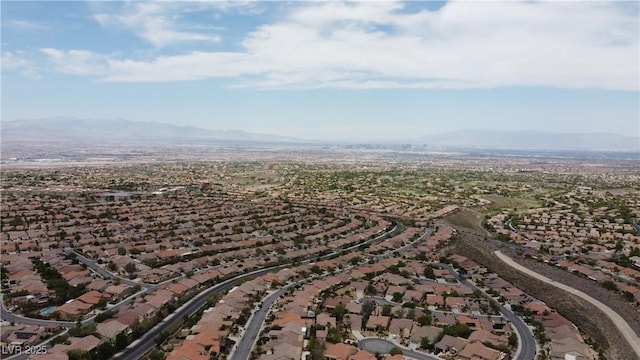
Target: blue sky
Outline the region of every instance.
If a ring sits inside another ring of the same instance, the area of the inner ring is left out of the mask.
[[[349,2],[331,1],[301,2],[265,1],[152,2],[2,1],[2,121],[47,117],[120,118],[197,126],[212,129],[236,129],[315,139],[356,139],[405,138],[462,129],[544,130],[558,132],[606,132],[638,136],[640,132],[640,7],[636,1],[593,2],[587,1],[396,2],[392,1]]]

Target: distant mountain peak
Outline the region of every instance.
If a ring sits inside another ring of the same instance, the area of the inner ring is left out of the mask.
[[[72,117],[55,117],[51,118],[5,121],[1,122],[2,132],[2,141],[7,143],[52,142],[58,143],[63,142],[82,144],[171,144],[194,143],[237,142],[266,143],[300,143],[306,141],[293,138],[275,135],[254,133],[238,130],[211,130],[188,126],[181,126],[164,123],[145,121],[136,121],[121,119],[87,119]]]
[[[253,143],[286,144],[316,144],[334,142],[330,140],[324,141],[311,141],[276,135],[249,132],[240,130],[209,130],[191,126],[181,126],[165,123],[119,119],[86,119],[74,117],[53,117],[40,119],[5,121],[1,122],[2,143],[9,144],[56,143],[110,145],[178,144]],[[360,140],[355,143],[386,144],[409,144],[426,145],[426,149],[452,148],[508,150],[563,150],[586,151],[631,151],[640,152],[640,141],[639,137],[602,133],[559,133],[536,130],[503,130],[469,129],[429,135],[411,139]],[[342,140],[343,145],[348,143]]]

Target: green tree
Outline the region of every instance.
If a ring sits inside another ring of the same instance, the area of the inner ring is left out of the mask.
[[[165,358],[164,352],[158,349],[154,349],[149,355],[149,360],[164,360]]]
[[[104,342],[99,345],[98,346],[95,351],[95,358],[101,360],[106,360],[112,357],[115,353],[115,349],[112,343],[108,342]]]
[[[108,302],[107,303],[107,299],[103,298],[101,298],[98,303],[97,306],[98,308],[103,309],[107,306]]]
[[[283,285],[276,279],[273,279],[270,286],[272,290],[273,289],[276,289],[280,287],[281,286]]]
[[[615,291],[619,290],[618,289],[617,285],[612,281],[610,280],[605,280],[604,282],[603,280],[602,287],[603,287],[608,290]]]
[[[323,341],[319,341],[316,337],[312,343],[311,350],[311,356],[312,360],[324,360],[325,358],[324,354],[326,349],[326,345]]]
[[[116,271],[117,270],[117,266],[113,261],[109,261],[107,264],[107,266],[108,270],[112,271]]]
[[[91,358],[89,353],[85,350],[79,349],[74,349],[67,351],[68,360],[88,360]]]
[[[435,279],[436,277],[436,276],[433,269],[431,265],[426,265],[424,269],[424,276],[431,279]]]
[[[128,336],[123,332],[119,332],[121,333],[118,333],[115,339],[114,345],[116,351],[120,351],[124,349],[128,344]]]
[[[366,288],[365,290],[365,294],[375,296],[377,293],[377,291],[373,283],[369,283]]]
[[[390,351],[389,354],[392,355],[402,355],[403,353],[401,349],[397,347],[393,347]]]
[[[124,266],[124,270],[131,275],[133,275],[137,270],[136,264],[133,262],[129,262]]]
[[[418,318],[417,321],[420,326],[424,326],[431,325],[432,323],[432,317],[430,313],[428,312],[426,312]]]
[[[457,337],[468,338],[472,332],[472,330],[465,324],[456,321],[456,323],[452,325],[446,326],[444,327],[443,331],[445,335],[449,335],[455,337]]]
[[[338,343],[342,342],[343,338],[341,333],[338,329],[331,326],[327,329],[327,341],[333,343]]]
[[[362,313],[363,317],[367,317],[371,315],[375,309],[376,308],[376,304],[374,302],[370,301],[366,301],[362,306],[362,310],[361,315]]]
[[[96,315],[95,320],[95,322],[99,323],[103,322],[108,319],[114,316],[117,313],[114,311],[106,311]]]
[[[94,323],[93,325],[89,325],[85,327],[76,327],[69,329],[68,334],[71,336],[79,337],[83,337],[94,334],[96,331],[96,326]],[[71,331],[76,330],[77,328],[77,333]]]
[[[51,346],[55,346],[54,345],[63,343],[67,340],[69,336],[65,334],[63,335],[59,335],[53,338],[50,342]]]
[[[634,294],[630,292],[626,291],[625,290],[624,295],[625,299],[630,302],[635,302],[636,300]]]
[[[346,309],[344,304],[340,303],[331,311],[331,314],[335,317],[338,322],[341,322],[346,312]]]
[[[422,337],[420,341],[420,348],[428,350],[430,350],[433,348],[433,344],[432,343],[428,337]]]
[[[509,335],[508,340],[509,347],[510,346],[515,348],[518,344],[518,338],[515,332],[513,332]]]

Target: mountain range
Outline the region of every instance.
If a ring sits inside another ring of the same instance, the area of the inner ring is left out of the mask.
[[[265,134],[234,130],[211,130],[188,126],[179,126],[163,123],[135,121],[119,119],[113,120],[99,120],[72,118],[49,118],[25,120],[1,121],[0,132],[2,143],[7,144],[53,143],[117,145],[170,144],[250,143],[277,144],[334,144],[343,145],[348,142],[328,139],[324,141],[313,141],[269,134]],[[484,149],[605,151],[640,151],[640,138],[636,136],[627,136],[605,133],[589,133],[581,134],[526,131],[480,130],[463,130],[411,138],[400,138],[388,140],[372,140],[364,141],[373,144],[410,144],[425,145],[429,149],[459,148]]]
[[[211,130],[188,126],[178,126],[166,123],[135,121],[120,119],[45,118],[47,119],[35,119],[1,122],[1,134],[3,142],[19,142],[24,143],[35,142],[89,144],[174,144],[220,142],[292,143],[305,141],[288,137],[266,134],[254,133],[236,130]]]

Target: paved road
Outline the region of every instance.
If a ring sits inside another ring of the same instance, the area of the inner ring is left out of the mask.
[[[181,307],[127,347],[124,351],[115,355],[114,358],[119,359],[137,360],[155,347],[155,338],[168,327],[177,321],[181,321],[183,316],[192,314],[205,304],[208,298],[216,294],[236,286],[242,280],[251,276],[258,276],[283,269],[291,265],[289,263],[277,266],[266,268],[237,276],[216,285],[202,292]],[[130,303],[138,294],[147,293],[175,279],[171,279],[159,284],[142,284],[126,279],[120,278],[103,269],[82,255],[76,253],[77,259],[105,278],[118,278],[123,283],[134,285],[141,285],[143,289],[138,293],[113,306],[108,310],[115,310]],[[2,301],[0,305],[0,319],[12,322],[30,325],[46,325],[53,324],[69,328],[75,326],[76,322],[68,322],[28,318],[16,315],[5,309]],[[389,231],[361,244],[354,245],[344,249],[340,249],[320,257],[320,259],[326,259],[357,248],[364,244],[373,244],[396,235],[404,229],[404,225],[400,222],[395,222],[394,227]],[[94,324],[94,317],[82,321],[83,326]],[[316,261],[312,259],[303,260],[300,264],[306,264]]]
[[[230,355],[229,359],[234,360],[244,360],[249,359],[250,353],[258,338],[259,333],[261,330],[270,307],[277,299],[280,296],[286,292],[286,288],[283,288],[263,300],[261,309],[252,316],[247,327],[235,349]],[[431,234],[434,230],[428,229],[421,237],[399,249],[403,249],[413,245]],[[381,240],[388,236],[384,234],[372,240],[375,242]],[[361,245],[355,245],[343,250],[340,250],[341,252],[359,247]],[[397,233],[398,228],[397,227],[388,234]]]
[[[0,319],[26,325],[39,325],[43,326],[50,325],[56,325],[68,328],[76,326],[76,322],[61,321],[40,319],[31,318],[18,315],[11,313],[4,306],[4,302],[0,296],[1,307],[0,305]],[[120,308],[127,305],[131,302],[134,301],[137,296],[141,294],[150,292],[159,285],[145,289],[110,307],[105,310],[116,311]],[[94,323],[95,316],[81,321],[82,326],[87,326]]]
[[[378,259],[391,257],[395,252],[403,251],[405,249],[409,247],[411,247],[417,243],[422,241],[427,238],[433,234],[433,229],[429,228],[419,237],[415,240],[397,249],[393,250],[389,250],[382,254],[378,255],[372,255],[373,258]]]
[[[632,220],[631,218],[631,223],[635,230],[637,235],[640,235],[640,225],[637,224],[637,219],[633,218]]]
[[[127,284],[132,286],[139,285],[145,288],[151,288],[155,285],[136,282],[131,280],[119,277],[107,271],[103,268],[98,265],[93,261],[78,253],[69,248],[64,250],[68,253],[67,254],[71,253],[75,254],[78,261],[84,264],[89,268],[99,274],[102,278],[107,279],[117,279],[123,284]]]
[[[191,315],[204,305],[211,296],[227,290],[237,285],[240,281],[252,276],[258,276],[285,268],[285,264],[280,266],[272,267],[259,270],[238,276],[220,283],[200,293],[188,302],[183,305],[170,315],[138,339],[132,343],[123,351],[115,355],[113,359],[137,360],[156,346],[155,342],[155,338],[163,332],[168,327],[178,321],[181,321],[185,315]]]
[[[237,345],[235,350],[229,357],[230,360],[244,360],[249,359],[252,350],[256,342],[270,308],[276,300],[286,292],[289,287],[281,289],[265,298],[262,302],[261,308],[253,314],[247,325],[246,329]]]
[[[68,249],[67,253],[72,252],[76,254],[78,261],[86,265],[104,278],[111,279],[118,279],[122,282],[133,286],[140,285],[142,290],[132,295],[120,302],[105,310],[117,310],[123,306],[127,305],[135,299],[138,295],[149,292],[176,279],[171,279],[158,284],[142,284],[126,279],[120,278],[110,273],[82,255],[77,253],[72,250]],[[4,306],[4,302],[0,294],[0,319],[11,322],[27,325],[56,325],[69,328],[76,326],[76,322],[50,320],[30,318],[14,314],[8,311]],[[95,316],[81,322],[83,326],[90,325],[94,323]]]
[[[131,344],[121,352],[115,355],[113,359],[137,360],[156,346],[155,339],[159,334],[176,321],[181,321],[183,316],[193,314],[206,303],[207,299],[216,294],[233,287],[246,278],[253,276],[260,276],[267,273],[281,270],[292,265],[290,264],[280,265],[258,270],[245,274],[240,275],[218,284],[204,291],[179,308],[172,314]],[[389,231],[365,242],[364,244],[370,244],[378,242],[390,236],[394,236],[405,227],[402,223],[396,222],[394,227]],[[356,248],[363,244],[359,244],[343,249],[339,249],[333,252],[320,257],[318,259],[327,259],[331,257]],[[313,263],[317,258],[312,259],[308,259],[301,262],[301,264]]]
[[[514,356],[514,359],[525,360],[534,360],[536,353],[536,343],[535,338],[526,323],[521,318],[517,316],[510,310],[506,308],[492,298],[487,295],[473,284],[467,280],[462,280],[463,283],[474,290],[478,290],[495,304],[497,305],[500,312],[507,320],[509,320],[514,327],[518,338],[518,347]],[[439,262],[438,266],[446,269],[455,276],[458,277],[458,273],[450,266],[446,264],[440,264]]]
[[[76,252],[71,249],[64,249],[68,253],[72,253],[76,254],[78,261],[86,265],[105,279],[119,279],[121,283],[128,284],[132,286],[140,285],[143,290],[133,295],[119,303],[109,308],[108,310],[115,310],[131,302],[137,295],[149,292],[186,276],[182,276],[166,280],[160,283],[156,284],[139,283],[131,280],[118,277],[99,266],[95,262]],[[0,320],[4,320],[27,325],[49,325],[53,324],[65,327],[74,327],[76,323],[72,322],[38,319],[16,315],[8,311],[4,306],[4,302],[0,301]],[[378,242],[388,237],[394,236],[405,228],[401,222],[396,222],[394,227],[387,232],[367,241],[363,244],[370,244]],[[344,249],[339,249],[331,253],[321,257],[323,259],[358,248],[361,244],[357,244]],[[82,321],[82,325],[89,325],[93,323],[93,318]],[[301,262],[301,264],[311,263],[315,259],[308,259]],[[288,265],[277,266],[278,270]],[[0,293],[0,300],[2,295]]]
[[[76,326],[77,322],[60,321],[52,320],[36,319],[13,314],[6,309],[5,309],[3,301],[0,295],[0,301],[2,304],[0,307],[0,318],[4,321],[15,322],[13,323],[28,325],[37,325],[41,326],[54,325],[60,326],[64,328],[71,328]],[[114,305],[107,309],[109,311],[116,311],[120,308],[127,305],[133,301],[138,295],[152,291],[154,289],[145,289],[131,296],[117,304]],[[81,326],[88,326],[95,323],[95,315],[92,317],[81,321]]]
[[[397,347],[401,349],[404,356],[410,357],[419,360],[439,360],[439,358],[435,356],[420,352],[409,349],[398,345],[390,341],[385,339],[373,338],[366,338],[358,341],[358,347],[367,351],[373,354],[377,353],[382,354],[389,354],[389,352],[392,348]]]
[[[3,300],[0,296],[0,301],[2,304],[0,307],[0,320],[7,321],[27,325],[44,325],[42,326],[51,325],[55,325],[65,327],[73,327],[77,323],[71,322],[50,320],[36,319],[13,314],[6,309],[5,309]]]
[[[606,305],[590,296],[578,290],[571,287],[555,281],[537,273],[517,263],[510,258],[499,251],[495,252],[499,259],[515,269],[537,279],[552,285],[563,290],[580,297],[591,303],[598,308],[610,318],[628,343],[637,355],[640,357],[640,337],[636,334],[625,320],[618,314]]]

